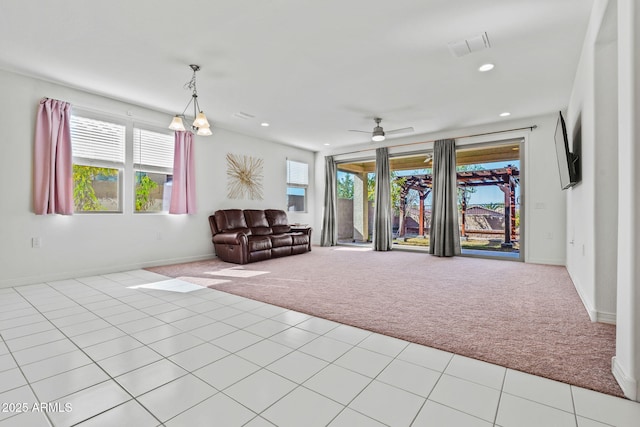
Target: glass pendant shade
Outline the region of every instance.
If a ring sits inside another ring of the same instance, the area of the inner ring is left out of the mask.
[[[197,135],[205,136],[209,136],[212,135],[212,132],[209,127],[205,127],[207,128],[199,128],[197,132]]]
[[[178,116],[176,115],[169,126],[169,130],[170,129],[178,131],[184,131],[186,130],[183,123],[182,119]]]
[[[197,115],[193,123],[193,126],[199,128],[208,128],[211,126],[210,125],[205,115],[201,110]]]
[[[385,140],[385,137],[384,132],[374,132],[373,137],[372,135],[372,140],[376,142],[383,141]]]

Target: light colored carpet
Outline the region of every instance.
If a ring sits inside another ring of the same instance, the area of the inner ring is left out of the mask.
[[[381,252],[354,250],[347,247],[316,248],[310,253],[237,266],[216,260],[150,268],[154,272],[365,329],[537,375],[617,396],[623,395],[611,372],[611,358],[615,353],[615,326],[591,322],[564,267],[462,257],[440,258],[424,254],[397,251]],[[227,277],[220,273],[229,268],[237,271]]]

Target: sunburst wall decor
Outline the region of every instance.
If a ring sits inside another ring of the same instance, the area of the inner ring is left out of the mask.
[[[263,159],[245,155],[237,155],[229,153],[226,155],[227,167],[227,197],[230,199],[242,199],[246,197],[251,200],[263,200]]]

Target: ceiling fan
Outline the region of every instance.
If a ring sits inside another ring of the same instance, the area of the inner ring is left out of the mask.
[[[410,133],[414,131],[414,127],[409,127],[387,131],[386,133],[380,125],[382,119],[377,117],[374,120],[376,124],[372,132],[359,130],[348,130],[354,132],[371,133],[372,137],[372,140],[377,142],[385,140],[385,135],[388,135],[404,133]]]

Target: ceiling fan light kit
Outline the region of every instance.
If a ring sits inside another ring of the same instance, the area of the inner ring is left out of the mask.
[[[382,119],[378,117],[375,117],[374,120],[376,124],[372,132],[359,130],[349,130],[352,132],[370,133],[372,141],[376,142],[380,142],[385,140],[387,135],[405,133],[409,133],[414,131],[414,127],[409,127],[388,131],[385,133],[384,129],[380,125]]]
[[[372,135],[372,140],[376,142],[384,141],[385,139],[385,134],[383,128],[380,126],[381,118],[375,118],[374,121],[376,122],[376,126],[374,128]]]

